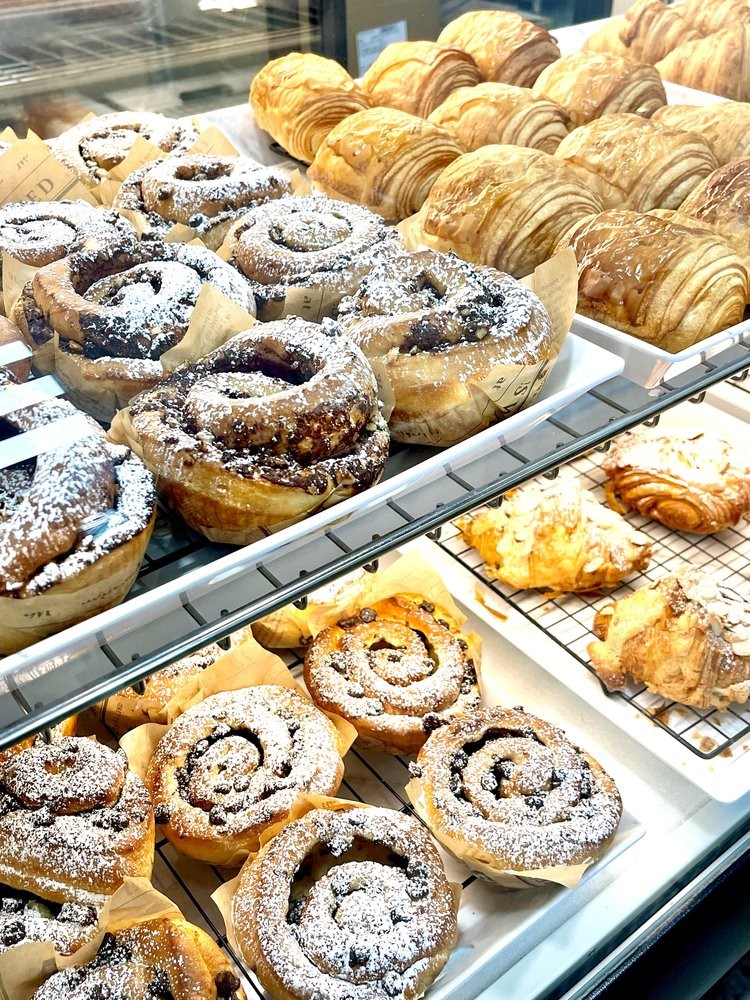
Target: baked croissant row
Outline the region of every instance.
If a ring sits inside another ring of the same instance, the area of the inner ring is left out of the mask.
[[[652,117],[652,121],[662,123],[682,130],[701,134],[710,144],[719,164],[750,156],[750,104],[726,101],[703,106],[697,106],[678,104],[669,104],[657,110]]]
[[[607,52],[625,57],[637,62],[653,65],[679,45],[700,38],[702,34],[692,26],[684,15],[660,0],[637,0],[622,17],[614,18],[605,24],[585,42],[583,49],[590,51]]]
[[[673,50],[657,63],[655,68],[663,79],[686,86],[708,91],[736,101],[750,101],[750,7],[744,4],[729,4],[731,27],[724,27],[707,37],[683,43]],[[701,3],[703,9],[712,9]]]

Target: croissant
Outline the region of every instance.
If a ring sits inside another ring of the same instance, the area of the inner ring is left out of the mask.
[[[687,0],[679,7],[680,15],[687,25],[704,35],[720,32],[729,25],[750,24],[750,6],[743,0]],[[716,57],[718,63],[722,56],[717,52]]]
[[[677,128],[701,134],[710,143],[719,164],[750,156],[750,104],[746,103],[725,101],[703,106],[679,105],[666,105],[655,112],[651,120]]]
[[[582,47],[587,51],[609,52],[635,61],[653,65],[682,43],[700,38],[702,34],[671,7],[659,0],[637,0],[623,17],[613,19],[602,26]]]
[[[413,214],[419,210],[435,180],[445,167],[462,153],[462,149],[448,131],[433,123],[393,108],[374,108],[351,116],[331,131],[319,149],[307,175],[313,186],[331,197],[364,205],[390,221],[397,221]]]
[[[427,41],[404,41],[389,44],[370,67],[362,79],[362,88],[372,106],[384,106],[398,109],[422,117],[427,117],[453,91],[461,87],[471,87],[481,82],[482,77],[472,57],[460,48],[448,47]]]
[[[556,102],[567,110],[574,124],[578,125],[611,112],[633,112],[648,118],[659,107],[666,104],[666,95],[659,74],[653,67],[635,63],[620,56],[588,51],[583,51],[565,56],[547,67],[541,74],[532,89],[533,94]]]
[[[329,132],[343,119],[369,106],[367,98],[358,85],[337,61],[311,53],[292,52],[266,64],[254,78],[251,85],[249,99],[258,125],[267,131],[292,156],[307,163],[311,163],[317,150]]]
[[[727,708],[731,702],[746,702],[750,696],[750,605],[744,597],[695,566],[686,566],[604,608],[595,617],[593,629],[598,640],[589,645],[588,650],[595,672],[609,688],[622,688],[629,674],[636,683],[645,683],[648,689],[666,698],[701,708]]]
[[[569,114],[553,102],[533,96],[530,89],[494,82],[454,90],[430,116],[429,120],[447,129],[467,151],[472,151],[486,145],[497,144],[519,145],[553,153],[561,141],[568,133]]]
[[[678,352],[742,320],[748,292],[748,272],[739,257],[725,240],[696,223],[695,227],[665,220],[655,215],[616,210],[611,210],[578,223],[567,235],[563,243],[572,247],[576,255],[579,275],[578,312],[621,330],[670,352]]]
[[[693,189],[680,207],[680,213],[689,215],[717,232],[731,245],[742,260],[750,274],[750,227],[747,222],[750,217],[750,157],[724,164]]]
[[[457,523],[467,543],[477,549],[484,561],[486,574],[516,589],[545,588],[560,592],[575,592],[615,586],[626,577],[647,567],[651,554],[651,543],[647,537],[634,529],[617,513],[603,505],[576,479],[561,478],[551,483],[531,483],[506,495],[501,507],[460,518]]]
[[[551,256],[558,241],[577,220],[601,210],[602,203],[567,163],[541,151],[507,145],[490,145],[462,156],[444,170],[432,187],[420,216],[421,240],[432,249],[454,252],[463,259],[474,263],[488,264],[517,277],[530,273],[539,264]]]
[[[634,114],[609,114],[577,128],[562,141],[555,155],[565,160],[599,197],[608,208],[622,207],[644,212],[654,208],[677,208],[693,188],[716,168],[717,162],[708,142],[698,135],[655,123]]]
[[[656,69],[665,80],[717,94],[736,101],[750,101],[750,16],[750,7],[743,4],[737,10],[747,12],[747,18],[708,37],[682,44],[656,64]]]
[[[519,86],[531,86],[544,68],[559,57],[559,49],[554,39],[547,30],[511,11],[499,10],[470,11],[449,23],[438,37],[438,44],[459,47],[471,55],[486,80],[503,82]]]

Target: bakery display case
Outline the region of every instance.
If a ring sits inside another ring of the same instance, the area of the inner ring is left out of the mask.
[[[743,864],[750,839],[750,709],[739,703],[726,710],[683,706],[632,682],[612,692],[597,678],[588,654],[596,616],[621,591],[558,594],[544,588],[516,589],[493,578],[457,523],[467,513],[499,507],[505,495],[531,480],[576,477],[604,500],[603,459],[615,438],[641,425],[716,432],[740,443],[750,415],[747,386],[750,352],[745,319],[679,353],[629,343],[625,334],[578,316],[541,391],[525,408],[447,448],[393,442],[381,482],[239,547],[197,532],[162,502],[134,584],[123,602],[0,659],[0,751],[37,733],[48,742],[55,726],[130,687],[138,695],[153,673],[213,643],[229,649],[230,635],[290,605],[305,613],[310,594],[361,568],[374,580],[395,572],[401,560],[441,579],[482,647],[482,683],[486,703],[529,713],[558,725],[614,777],[622,797],[622,816],[611,844],[575,887],[530,881],[522,890],[496,887],[444,852],[447,878],[463,887],[456,948],[427,996],[454,1000],[609,996],[628,967]],[[259,63],[286,49],[342,50],[327,27],[328,7],[253,7],[244,12],[212,9],[205,23],[181,18],[178,32],[166,3],[156,26],[154,5],[106,3],[79,14],[66,7],[44,8],[47,29],[67,16],[69,42],[88,49],[90,36],[74,34],[108,22],[124,59],[121,83],[102,100],[101,84],[119,57],[102,33],[89,78],[92,111],[132,106],[137,92],[148,96],[147,110],[186,115],[180,72],[188,64],[198,128],[217,127],[237,149],[289,177],[300,168],[256,125],[245,101],[248,54]],[[248,997],[268,996],[241,960],[241,949],[224,924],[224,854],[196,861],[175,848],[175,836],[157,834],[153,882],[230,957]],[[729,586],[746,587],[750,538],[747,520],[707,537],[672,530],[634,513],[627,520],[648,538],[653,561],[631,584],[649,583],[686,561],[721,573]],[[412,815],[410,756],[362,749],[348,749],[340,797]],[[48,91],[58,49],[29,43],[13,47],[19,75],[0,94],[5,120],[21,127],[31,99]],[[1,415],[65,395],[59,376],[41,374],[0,394]],[[126,20],[138,37],[169,38],[170,56],[146,51],[136,84],[124,67],[135,43],[122,27]],[[7,468],[36,454],[9,433],[0,442],[0,467]],[[673,976],[673,996],[698,996],[714,971],[706,969],[706,983]],[[302,676],[303,654],[285,649],[280,656],[295,678]],[[0,347],[0,365],[18,363],[29,351],[16,345]],[[2,599],[16,629],[35,627]],[[236,59],[244,90],[223,83]],[[560,41],[573,49],[583,28],[572,28]],[[22,8],[0,9],[7,27]],[[221,42],[207,49],[204,36],[220,34]],[[30,16],[17,22],[32,33]],[[364,18],[356,31],[373,28]]]

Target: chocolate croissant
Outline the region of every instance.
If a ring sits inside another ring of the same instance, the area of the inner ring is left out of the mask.
[[[700,134],[709,142],[720,165],[733,160],[750,156],[750,104],[746,103],[725,101],[702,106],[670,104],[656,110],[651,121],[662,123],[675,128]]]
[[[702,37],[700,33],[672,7],[659,0],[637,0],[622,17],[614,18],[606,23],[585,42],[583,49],[589,51],[606,52],[625,57],[637,62],[653,65],[679,45]]]
[[[665,80],[713,93],[737,101],[750,101],[750,6],[739,4],[732,11],[732,18],[737,21],[740,12],[745,12],[746,16],[743,20],[703,38],[682,44],[657,63],[655,68]]]
[[[719,233],[734,249],[750,272],[750,227],[747,222],[750,215],[750,157],[728,163],[717,169],[692,190],[680,207],[680,213],[688,215]]]
[[[729,25],[750,24],[750,7],[742,0],[690,0],[686,0],[679,7],[679,15],[684,19],[685,23],[699,32],[703,35],[708,35],[720,32]],[[717,60],[721,58],[717,52]]]

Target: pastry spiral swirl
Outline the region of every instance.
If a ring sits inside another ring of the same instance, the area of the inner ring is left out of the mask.
[[[230,228],[225,241],[229,261],[247,277],[254,295],[259,319],[267,322],[280,318],[286,309],[294,308],[287,299],[288,290],[296,288],[320,291],[325,311],[331,314],[344,295],[354,292],[371,265],[373,255],[384,255],[401,248],[401,240],[394,229],[386,226],[382,218],[365,208],[321,197],[298,197],[278,200],[248,211]]]
[[[124,160],[139,136],[168,153],[185,153],[197,140],[198,132],[192,125],[154,113],[115,112],[90,118],[67,130],[47,143],[57,158],[75,171],[83,182],[93,186],[104,179],[110,171]]]
[[[150,799],[142,781],[129,771],[123,752],[116,753],[91,739],[68,737],[49,745],[39,743],[15,756],[0,769],[0,834],[4,846],[0,862],[0,880],[14,888],[31,891],[54,901],[64,902],[72,896],[81,903],[101,904],[102,896],[111,895],[127,875],[150,877],[154,852],[154,826]]]
[[[458,715],[470,712],[479,705],[478,663],[470,656],[468,644],[455,621],[445,611],[415,594],[400,594],[375,603],[317,634],[305,656],[305,682],[316,704],[349,720],[356,728],[362,745],[395,753],[417,752],[431,730]]]
[[[157,476],[164,496],[195,529],[216,540],[241,544],[257,536],[258,530],[311,512],[367,488],[380,478],[387,458],[389,437],[379,412],[375,380],[366,358],[352,342],[325,334],[318,325],[291,318],[261,325],[239,335],[194,364],[183,366],[153,389],[134,400],[127,413],[119,414],[112,431],[118,439],[129,440]]]
[[[159,743],[149,765],[146,781],[151,792],[156,818],[167,838],[185,855],[216,864],[234,864],[258,849],[260,834],[269,826],[286,817],[301,793],[328,795],[335,793],[344,775],[336,729],[326,716],[297,692],[276,685],[263,685],[210,696],[180,716]]]
[[[426,832],[414,818],[385,809],[352,807],[338,810],[317,809],[285,826],[242,871],[232,906],[233,927],[244,959],[254,968],[263,986],[274,996],[302,1000],[417,1000],[444,966],[457,937],[457,901],[446,878],[438,852]]]
[[[553,725],[520,711],[495,707],[478,711],[473,717],[457,719],[432,734],[420,753],[408,791],[416,810],[434,834],[453,853],[492,878],[502,879],[503,872],[525,873],[538,870],[590,864],[600,856],[614,838],[623,808],[615,783],[592,757],[570,743],[563,732]]]
[[[281,171],[266,167],[246,157],[185,154],[145,163],[124,180],[113,202],[113,208],[139,212],[147,218],[143,237],[164,236],[176,223],[191,227],[209,248],[215,250],[220,246],[231,223],[246,209],[290,193],[291,187],[288,179]]]
[[[32,941],[49,941],[59,955],[71,955],[98,932],[98,907],[73,901],[54,903],[32,893],[14,889],[0,884],[0,954],[9,948]]]

